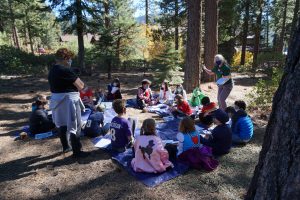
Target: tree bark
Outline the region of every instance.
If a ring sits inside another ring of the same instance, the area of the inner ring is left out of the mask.
[[[282,52],[284,44],[284,39],[286,26],[287,10],[288,0],[284,0],[283,3],[284,10],[282,18],[283,18],[283,19],[280,35],[278,45],[276,49],[277,52]]]
[[[200,37],[201,31],[200,33],[201,15],[201,0],[187,0],[188,22],[187,36],[186,57],[186,64],[184,70],[184,86],[187,91],[187,92],[191,92],[195,87],[199,87],[200,83],[200,66],[201,56],[200,41]]]
[[[179,7],[178,2],[179,4],[178,0],[175,0],[175,13],[174,17],[175,23],[175,50],[178,50],[179,48],[179,21],[178,23],[179,17]]]
[[[84,43],[84,26],[83,21],[82,8],[82,4],[81,0],[76,0],[76,20],[77,18],[76,26],[78,42],[78,60],[79,66],[81,70],[81,71],[85,71],[85,65],[84,58],[85,54]]]
[[[245,199],[266,199],[271,200],[284,199],[293,200],[299,199],[300,195],[300,142],[300,68],[300,23],[299,23],[289,49],[283,76],[279,86],[274,96],[271,116],[267,126],[263,144],[261,152],[260,151],[259,161],[257,165],[249,188]]]
[[[299,14],[300,4],[300,0],[296,0],[294,10],[292,22],[291,27],[291,31],[290,35],[292,36],[295,31],[296,31],[297,27],[297,21]],[[289,46],[291,45],[292,37],[291,37],[289,42]]]
[[[259,12],[257,16],[256,23],[255,32],[255,36],[253,52],[253,61],[252,68],[255,75],[255,73],[257,68],[258,62],[257,64],[257,59],[259,51],[260,43],[261,25],[262,18],[263,6],[263,0],[258,0]]]
[[[250,4],[250,0],[246,0],[245,3],[245,14],[243,26],[243,32],[242,41],[242,45],[241,58],[240,65],[244,65],[245,63],[246,52],[247,40],[248,31],[249,21],[249,14],[250,16],[249,10]]]
[[[17,47],[19,50],[20,48],[19,40],[17,30],[15,23],[15,17],[13,11],[12,5],[12,1],[10,0],[8,1],[9,5],[9,9],[10,15],[12,26],[12,30],[14,43],[15,47]]]
[[[218,0],[205,0],[205,28],[204,55],[204,64],[208,67],[206,68],[211,69],[214,65],[214,58],[218,51]],[[204,73],[203,80],[205,82],[213,81],[215,76],[211,76],[206,73]]]
[[[34,50],[33,46],[32,35],[30,26],[27,24],[27,26],[29,41],[30,45],[31,53],[34,54]]]
[[[109,1],[107,0],[105,1],[104,2],[104,8],[105,16],[104,21],[106,30],[107,29],[109,29],[110,25],[109,12],[110,8]],[[107,69],[107,75],[108,79],[111,79],[111,73],[112,69],[111,62],[112,64],[111,58],[107,58],[109,59],[106,59]]]

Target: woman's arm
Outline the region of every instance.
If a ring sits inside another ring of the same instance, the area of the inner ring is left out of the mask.
[[[77,78],[73,84],[79,91],[83,89],[84,88],[84,84],[81,80],[80,78]]]
[[[214,75],[216,73],[212,72],[212,70],[207,69],[205,65],[203,65],[203,68],[206,73],[210,75]]]

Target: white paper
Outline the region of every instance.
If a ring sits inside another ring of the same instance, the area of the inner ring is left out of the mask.
[[[95,144],[95,147],[101,148],[105,148],[109,145],[111,144],[111,140],[110,139],[102,138]]]

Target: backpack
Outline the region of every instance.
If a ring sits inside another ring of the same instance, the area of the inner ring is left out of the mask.
[[[204,96],[205,98],[205,96],[199,88],[198,87],[194,89],[192,95],[192,96],[189,103],[190,103],[191,106],[194,107],[201,105],[201,101]]]

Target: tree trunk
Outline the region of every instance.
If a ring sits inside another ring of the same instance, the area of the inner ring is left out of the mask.
[[[178,23],[179,17],[179,9],[178,0],[175,0],[175,14],[174,19],[175,17],[174,21],[175,19],[175,50],[178,50],[179,48],[179,21]]]
[[[10,15],[12,26],[12,31],[15,48],[16,46],[19,50],[20,48],[20,47],[18,35],[17,30],[15,23],[15,18],[12,6],[12,1],[10,0],[8,1],[9,5],[9,9]]]
[[[262,18],[263,6],[263,0],[258,0],[259,12],[257,16],[256,23],[255,32],[255,36],[253,52],[253,62],[252,67],[254,74],[256,73],[258,62],[257,64],[257,59],[259,51],[260,43],[261,25]]]
[[[282,52],[284,44],[284,39],[286,26],[287,10],[288,0],[284,0],[283,3],[283,10],[284,8],[283,17],[282,15],[283,20],[280,34],[278,45],[276,49],[277,52]]]
[[[201,58],[200,41],[200,37],[201,31],[200,33],[201,8],[201,0],[187,0],[188,22],[187,36],[186,57],[186,64],[184,70],[184,86],[187,91],[187,92],[191,92],[195,87],[199,87],[200,83],[200,62]]]
[[[82,8],[82,4],[81,0],[76,0],[76,20],[77,18],[76,27],[78,39],[78,60],[79,66],[81,70],[81,71],[85,71],[85,66],[84,57],[85,53],[84,44],[84,26],[83,21]]]
[[[246,52],[247,40],[248,31],[249,21],[249,14],[250,16],[249,10],[250,4],[250,0],[246,0],[245,5],[245,13],[243,27],[242,45],[241,57],[240,61],[240,65],[244,65],[245,63]]]
[[[291,37],[296,30],[297,22],[297,21],[299,14],[300,4],[300,0],[296,0],[294,10],[292,22],[291,27],[291,35],[290,33]],[[289,42],[289,46],[290,48],[292,38],[292,36]]]
[[[267,127],[261,152],[260,151],[259,161],[257,165],[249,188],[245,199],[269,199],[267,200],[284,199],[293,200],[299,199],[300,195],[300,142],[300,89],[300,22],[294,35],[293,40],[289,49],[283,77],[275,95],[274,94],[272,111],[269,122]]]
[[[30,45],[31,53],[34,54],[34,50],[33,46],[32,35],[30,26],[27,24],[27,26],[29,41]]]
[[[214,58],[218,51],[218,0],[205,0],[205,28],[204,55],[204,64],[208,67],[206,68],[211,69],[214,65]],[[204,73],[203,80],[205,82],[213,81],[214,77],[209,75],[206,73]]]
[[[266,47],[269,47],[269,28],[270,30],[269,23],[269,13],[270,15],[269,10],[270,5],[269,4],[266,12]]]

